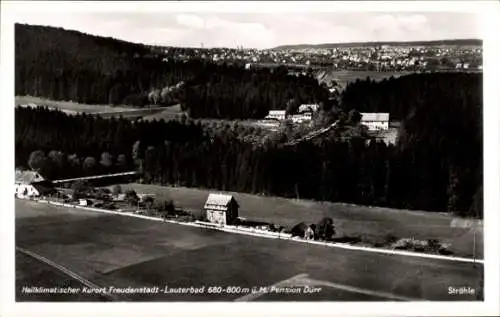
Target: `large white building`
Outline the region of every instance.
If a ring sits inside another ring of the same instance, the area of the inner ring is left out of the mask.
[[[304,114],[299,114],[291,115],[290,118],[291,119],[293,123],[298,123],[307,122],[312,120],[312,113],[302,113]]]
[[[367,126],[370,131],[383,130],[388,130],[389,128],[389,113],[361,113],[362,118],[361,119],[361,124]]]
[[[268,114],[265,118],[265,119],[269,119],[281,121],[286,119],[286,111],[284,110],[270,110]]]

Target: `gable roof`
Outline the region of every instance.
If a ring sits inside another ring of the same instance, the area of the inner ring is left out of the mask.
[[[40,182],[36,182],[31,185],[36,188],[41,195],[46,195],[51,194],[56,192],[57,191],[53,188],[51,183],[47,181],[44,181]]]
[[[15,173],[15,183],[25,184],[29,184],[39,182],[45,181],[45,177],[44,179],[38,172],[34,171],[26,171],[16,170]]]
[[[212,208],[213,210],[214,206],[216,209],[221,208],[226,209],[232,201],[236,203],[232,195],[210,193],[205,204],[205,208]]]
[[[362,118],[361,121],[389,121],[389,113],[361,113]]]
[[[286,114],[286,110],[270,110],[268,113],[268,115],[284,115]]]

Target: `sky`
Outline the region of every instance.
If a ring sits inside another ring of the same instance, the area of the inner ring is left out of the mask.
[[[16,15],[15,22],[22,23],[53,26],[76,30],[95,35],[107,36],[138,43],[171,46],[194,47],[234,47],[239,46],[262,49],[275,47],[280,45],[378,41],[410,41],[473,38],[481,38],[480,29],[480,17],[474,13],[460,12],[346,12],[292,12],[288,13],[278,12],[259,13],[241,12],[134,12],[121,12],[115,13],[101,12],[53,13],[23,12]]]

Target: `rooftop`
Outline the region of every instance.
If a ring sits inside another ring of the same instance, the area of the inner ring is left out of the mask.
[[[389,113],[361,113],[362,118],[361,121],[389,121]]]
[[[227,207],[230,203],[234,199],[232,195],[210,193],[205,204],[205,208],[207,205],[214,206],[222,206]]]
[[[270,110],[269,113],[269,115],[281,115],[286,113],[286,110]]]
[[[20,170],[16,170],[15,173],[15,183],[25,184],[29,184],[37,182],[41,182],[45,180],[38,172],[29,170],[24,170],[26,171]]]

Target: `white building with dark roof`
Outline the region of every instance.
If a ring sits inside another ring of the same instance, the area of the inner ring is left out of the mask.
[[[389,128],[389,113],[361,113],[362,118],[361,119],[361,124],[367,126],[370,131],[383,130],[388,130]]]
[[[276,120],[281,121],[286,119],[286,111],[284,110],[270,110],[268,114],[265,118],[266,119]]]
[[[211,193],[208,197],[206,202],[204,206],[204,212],[206,220],[209,222],[222,225],[232,224],[238,216],[238,210],[239,206],[238,204],[232,195]]]
[[[38,172],[26,170],[27,171],[17,170],[15,172],[15,196],[18,198],[31,198],[35,197],[44,196],[54,192],[55,191],[53,187],[51,182],[42,177]]]

